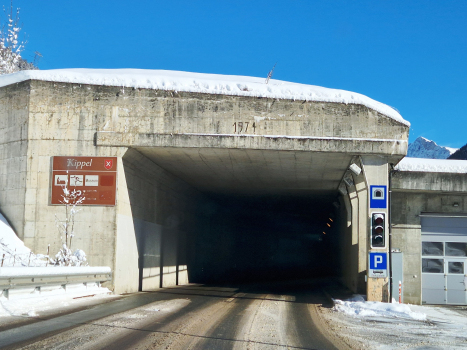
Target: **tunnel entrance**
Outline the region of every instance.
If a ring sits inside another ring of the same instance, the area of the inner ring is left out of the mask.
[[[188,269],[191,282],[204,283],[246,283],[258,281],[297,279],[338,275],[337,246],[338,242],[335,223],[336,219],[335,208],[332,203],[336,199],[331,196],[303,196],[285,195],[241,196],[211,195],[210,203],[200,208],[207,220],[189,239]]]
[[[123,162],[139,256],[139,290],[146,290],[191,282],[198,283],[217,283],[266,281],[331,276],[339,276],[343,260],[356,251],[344,256],[342,252],[342,223],[348,219],[339,220],[343,212],[337,189],[352,158],[350,154],[295,151],[252,150],[208,148],[141,147],[127,150]]]

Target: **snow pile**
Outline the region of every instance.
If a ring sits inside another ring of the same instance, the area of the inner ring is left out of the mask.
[[[28,80],[37,80],[70,83],[153,89],[180,92],[178,91],[228,95],[262,97],[271,98],[351,104],[361,104],[377,111],[405,125],[410,125],[395,109],[361,94],[348,91],[282,81],[271,79],[266,85],[266,79],[254,77],[208,74],[160,70],[122,69],[58,69],[39,71],[31,70],[0,76],[0,87]]]
[[[429,140],[423,137],[418,137],[413,143],[409,144],[407,154],[408,157],[422,158],[439,159],[447,159],[451,155],[459,149],[447,147],[437,145],[434,141]]]
[[[338,299],[334,300],[335,305],[334,310],[351,316],[362,317],[374,317],[397,318],[411,319],[421,321],[426,320],[426,314],[412,311],[409,305],[403,304],[393,303],[371,302],[365,301],[363,297],[359,296],[355,296],[349,300],[343,301]]]
[[[47,259],[45,255],[39,254],[33,254],[30,249],[25,246],[23,242],[19,239],[2,214],[0,214],[0,263],[3,266],[15,266],[19,267],[30,266],[45,266],[47,263]]]
[[[65,245],[67,244],[63,244],[62,247],[55,257],[55,263],[61,266],[86,266],[86,255],[84,251],[80,249],[75,250],[74,252]]]
[[[395,168],[395,170],[399,171],[414,172],[426,172],[449,173],[467,173],[467,160],[436,159],[416,158],[405,157],[405,158],[401,160]]]

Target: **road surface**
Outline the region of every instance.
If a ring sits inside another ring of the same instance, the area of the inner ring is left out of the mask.
[[[279,282],[263,284],[236,286],[190,285],[161,289],[156,291],[136,293],[108,303],[92,306],[86,309],[46,319],[35,318],[35,322],[0,331],[0,347],[7,349],[166,349],[174,350],[197,349],[211,349],[216,350],[229,349],[349,349],[324,322],[320,315],[319,308],[330,306],[321,289],[322,284],[313,281],[291,283]]]

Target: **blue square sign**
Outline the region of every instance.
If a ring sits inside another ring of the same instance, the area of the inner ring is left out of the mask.
[[[386,209],[387,207],[387,186],[383,185],[371,185],[370,188],[370,208],[377,208]]]
[[[369,272],[368,276],[370,277],[377,278],[384,278],[388,276],[387,269],[387,261],[388,261],[386,252],[382,253],[370,252],[369,255]]]

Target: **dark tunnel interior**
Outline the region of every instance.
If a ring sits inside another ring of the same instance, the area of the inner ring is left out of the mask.
[[[338,264],[336,260],[338,240],[335,227],[336,213],[333,203],[336,197],[328,196],[247,196],[226,196],[218,195],[212,197],[211,203],[198,208],[204,218],[194,234],[189,237],[188,243],[189,248],[187,258],[190,283],[218,283],[266,281],[333,276],[338,275]]]

